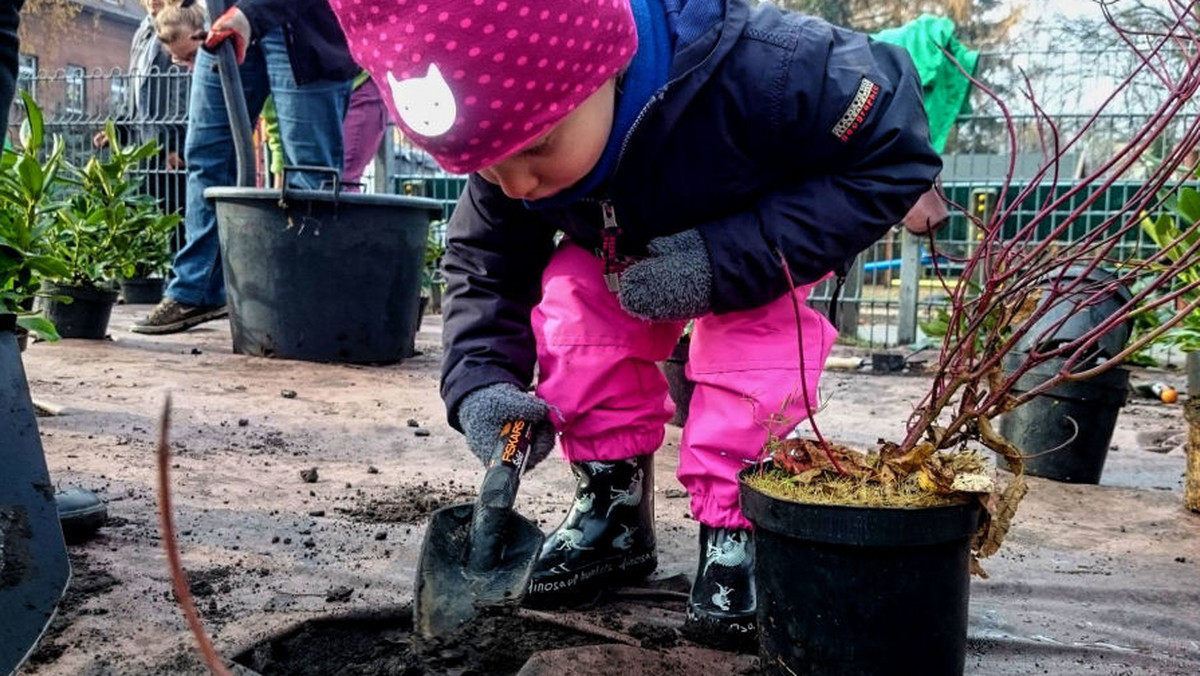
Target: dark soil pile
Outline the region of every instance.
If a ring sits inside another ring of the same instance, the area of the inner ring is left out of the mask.
[[[424,676],[443,675],[466,676],[500,676],[516,674],[532,654],[539,651],[598,644],[604,639],[502,613],[479,618],[448,638],[425,642],[412,635],[411,607],[399,611],[384,615],[350,615],[339,618],[323,618],[309,622],[292,631],[252,647],[234,657],[234,661],[265,676]]]
[[[36,667],[54,662],[67,650],[75,646],[71,643],[59,640],[63,633],[79,616],[90,612],[101,614],[108,613],[106,609],[83,609],[86,601],[107,593],[120,582],[105,570],[93,567],[87,555],[80,551],[72,549],[68,551],[71,569],[71,578],[67,589],[60,603],[56,614],[39,643],[36,651],[31,654],[27,662],[27,668],[36,672]]]

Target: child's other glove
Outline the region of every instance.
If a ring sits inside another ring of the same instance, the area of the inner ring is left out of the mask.
[[[705,315],[711,311],[712,274],[707,249],[701,235],[694,228],[672,235],[651,240],[648,246],[649,257],[628,267],[619,278],[619,300],[622,307],[633,315],[651,320],[685,320]]]
[[[241,64],[245,61],[246,48],[250,41],[252,29],[247,18],[243,12],[235,6],[230,8],[213,23],[208,33],[203,46],[207,51],[214,53],[224,41],[232,39],[237,63]]]
[[[464,431],[469,449],[484,463],[485,467],[490,465],[499,446],[501,429],[505,423],[522,418],[533,427],[533,439],[525,470],[531,469],[549,454],[555,444],[555,430],[547,418],[549,411],[548,405],[535,395],[523,391],[510,383],[498,383],[470,392],[459,405],[458,417]]]

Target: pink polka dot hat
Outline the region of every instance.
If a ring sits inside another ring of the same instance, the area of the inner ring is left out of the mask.
[[[628,0],[330,0],[356,61],[367,69],[380,89],[392,115],[411,141],[432,155],[444,169],[454,173],[470,173],[512,155],[560,121],[630,62],[637,47],[637,33]]]

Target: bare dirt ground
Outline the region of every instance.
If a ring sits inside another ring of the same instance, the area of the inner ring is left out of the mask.
[[[112,341],[37,343],[24,356],[33,398],[66,408],[61,415],[38,419],[53,481],[97,490],[108,502],[111,521],[96,538],[70,549],[75,577],[53,626],[22,675],[71,676],[203,673],[174,598],[157,529],[154,443],[157,415],[167,390],[174,396],[173,486],[184,559],[204,622],[227,658],[305,621],[335,614],[391,612],[408,602],[426,516],[439,506],[471,497],[481,472],[456,433],[446,424],[437,391],[440,334],[437,317],[428,317],[417,344],[423,354],[396,366],[364,367],[267,360],[231,354],[228,324],[218,321],[177,336],[143,337],[126,330],[147,307],[117,307],[111,327]],[[1102,486],[1075,486],[1035,479],[1004,550],[985,564],[992,578],[973,582],[968,674],[1200,674],[1200,517],[1181,509],[1184,427],[1181,406],[1133,398],[1120,415]],[[870,446],[881,436],[895,438],[926,383],[925,377],[877,375],[861,372],[828,372],[822,385],[829,402],[818,418],[825,435],[851,445]],[[696,530],[685,495],[674,476],[680,430],[672,427],[657,460],[656,508],[660,548],[659,585],[684,589],[696,563]],[[548,462],[525,479],[518,508],[549,530],[563,516],[573,484],[564,462]],[[682,607],[627,604],[596,612],[612,626],[658,627],[643,644],[670,649]],[[647,665],[639,672],[610,651],[596,657],[590,673],[665,673]],[[691,673],[695,664],[745,667],[745,659],[722,652],[671,673]],[[1182,374],[1137,372],[1134,380],[1164,380],[1183,390]],[[862,355],[840,347],[839,355]]]

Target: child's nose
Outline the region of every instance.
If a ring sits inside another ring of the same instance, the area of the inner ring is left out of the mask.
[[[505,195],[513,199],[526,199],[535,191],[539,184],[538,178],[530,172],[517,170],[499,173],[497,178],[501,188]]]

